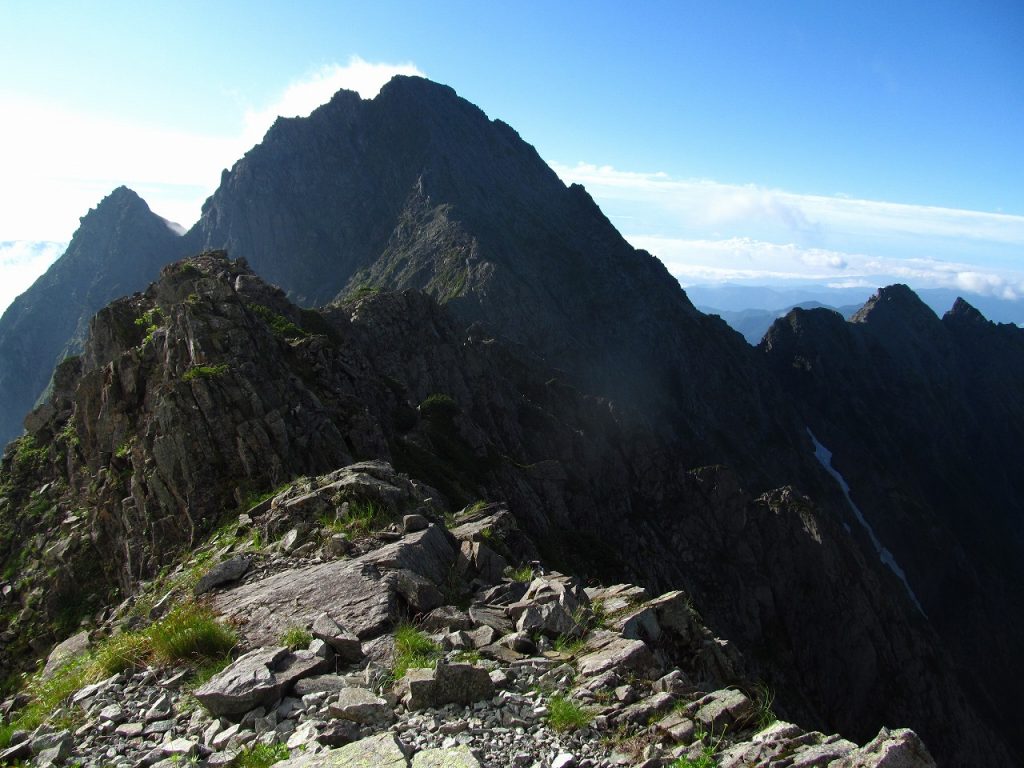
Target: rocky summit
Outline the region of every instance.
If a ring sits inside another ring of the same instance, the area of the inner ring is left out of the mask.
[[[192,231],[179,237],[134,194],[121,188],[86,217],[67,254],[0,322],[0,386],[22,388],[3,413],[25,424],[0,463],[0,643],[4,760],[45,764],[146,765],[167,762],[484,765],[1011,765],[1024,753],[1013,704],[1021,673],[1021,450],[1024,331],[990,323],[962,299],[940,320],[905,286],[884,287],[849,322],[826,310],[793,310],[755,347],[696,308],[656,258],[628,246],[581,187],[565,187],[516,132],[436,83],[398,77],[370,101],[342,92],[308,118],[283,120],[227,172]],[[49,325],[41,301],[64,307]]]

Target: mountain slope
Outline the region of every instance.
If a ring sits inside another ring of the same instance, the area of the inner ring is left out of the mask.
[[[65,253],[24,293],[11,304],[0,320],[0,443],[5,443],[21,432],[23,417],[47,386],[53,369],[62,357],[77,352],[84,338],[88,321],[94,313],[114,298],[142,289],[155,278],[162,266],[177,256],[180,239],[161,218],[151,212],[145,202],[129,189],[120,186],[84,217]]]

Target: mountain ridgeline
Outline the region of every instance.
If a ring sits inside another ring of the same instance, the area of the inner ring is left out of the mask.
[[[179,558],[255,492],[362,460],[380,460],[435,489],[453,506],[481,499],[503,500],[552,564],[580,575],[688,591],[708,627],[743,655],[743,675],[773,689],[780,712],[807,726],[868,740],[884,724],[913,727],[944,765],[1010,764],[1024,753],[1012,706],[1022,680],[1024,524],[1022,510],[1024,330],[990,323],[962,300],[941,320],[902,285],[883,289],[849,321],[826,309],[794,310],[776,322],[755,348],[718,318],[701,314],[656,257],[630,247],[580,186],[566,187],[514,130],[429,80],[398,77],[370,101],[343,91],[307,118],[282,120],[224,176],[193,229],[178,237],[129,190],[117,190],[86,217],[65,255],[0,320],[0,370],[6,437],[53,377],[51,396],[25,422],[29,432],[5,452],[0,499],[3,671],[12,671],[29,650],[39,653]],[[51,371],[63,351],[82,351]]]

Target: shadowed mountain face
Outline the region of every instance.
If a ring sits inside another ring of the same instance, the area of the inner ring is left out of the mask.
[[[698,448],[690,460],[738,463],[760,483],[783,476],[778,451],[792,458],[800,451],[783,427],[790,409],[755,368],[755,355],[725,323],[697,312],[659,260],[628,245],[580,186],[566,187],[511,127],[489,118],[447,87],[418,78],[397,77],[370,102],[344,91],[305,119],[279,120],[261,143],[228,171],[187,239],[193,248],[226,248],[302,305],[322,304],[365,288],[421,289],[446,304],[464,324],[479,321],[506,339],[527,347],[585,391],[611,396]]]
[[[225,175],[192,232],[179,239],[132,192],[118,190],[86,218],[49,284],[48,304],[68,308],[65,325],[20,321],[24,368],[0,367],[5,383],[34,370],[29,404],[47,383],[54,360],[96,309],[67,300],[85,285],[126,293],[140,288],[156,265],[205,248],[226,248],[253,267],[214,252],[169,267],[147,293],[115,302],[95,316],[84,355],[57,370],[53,399],[28,419],[30,438],[7,451],[2,479],[0,554],[8,566],[31,567],[42,593],[14,593],[33,610],[17,629],[19,641],[44,646],[65,628],[60,611],[69,604],[97,607],[107,586],[128,591],[221,520],[235,500],[301,474],[323,473],[356,459],[379,458],[432,485],[454,504],[492,497],[508,501],[523,525],[575,571],[689,590],[711,629],[739,645],[751,672],[777,689],[782,711],[809,724],[866,739],[883,723],[914,726],[953,765],[1006,763],[1002,738],[1015,739],[1005,693],[1022,672],[1012,656],[1020,635],[1020,445],[1022,422],[1020,331],[991,325],[961,302],[941,321],[902,286],[885,289],[848,323],[834,312],[797,310],[775,323],[760,348],[753,349],[719,319],[700,314],[658,260],[627,245],[581,187],[565,187],[517,134],[439,84],[397,77],[372,101],[342,91],[308,118],[281,121]],[[819,466],[808,430],[834,454],[830,469],[842,477],[872,533],[866,533],[833,477]],[[875,551],[877,542],[897,560],[927,619]],[[62,338],[46,360],[27,358],[25,339]],[[53,504],[41,519],[32,492],[48,482]],[[65,528],[53,515],[83,509]],[[55,569],[54,552],[75,566]],[[298,308],[331,303],[322,313]]]
[[[1024,332],[1015,326],[992,324],[961,298],[941,320],[905,285],[883,288],[848,322],[826,310],[795,311],[775,323],[760,346],[773,373],[782,380],[815,436],[833,452],[832,464],[848,482],[853,500],[899,563],[929,619],[947,641],[954,655],[973,671],[976,691],[1012,733],[1012,706],[1024,669],[1018,650],[1024,646],[1024,477],[1018,469],[1024,465],[1024,390]]]
[[[23,431],[21,420],[47,386],[55,365],[64,357],[80,350],[89,320],[95,312],[115,298],[142,289],[158,275],[160,268],[179,254],[180,238],[132,191],[122,187],[115,190],[84,217],[65,254],[5,311],[0,322],[0,443],[5,443]]]

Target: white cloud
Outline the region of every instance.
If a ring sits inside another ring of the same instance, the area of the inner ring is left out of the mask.
[[[919,288],[947,288],[1010,300],[1024,298],[1024,270],[1008,270],[1001,273],[989,270],[980,270],[968,264],[924,258],[890,258],[804,247],[791,243],[781,244],[746,238],[730,238],[719,240],[670,238],[652,235],[626,236],[633,245],[658,255],[672,274],[684,285],[725,282],[751,282],[774,283],[790,281],[817,282],[832,287],[877,287],[894,282],[905,282]]]
[[[52,264],[66,249],[68,243],[58,242],[16,241],[0,242],[0,274],[4,275],[0,283],[0,313],[2,313],[16,297],[30,286],[34,280]]]
[[[364,99],[373,98],[388,81],[395,75],[426,76],[413,62],[392,64],[367,62],[358,56],[352,56],[345,66],[334,64],[325,66],[308,76],[290,84],[277,100],[263,108],[247,110],[244,117],[245,129],[244,134],[250,146],[258,142],[278,116],[285,117],[307,116],[315,109],[326,102],[340,89],[354,91]]]
[[[731,185],[704,179],[675,179],[663,173],[638,173],[582,163],[572,166],[552,164],[564,181],[582,183],[633,244],[657,254],[684,284],[738,280],[810,280],[877,285],[900,280],[918,287],[946,287],[1005,298],[1024,297],[1024,216],[857,199],[844,196],[803,195],[752,185]]]

